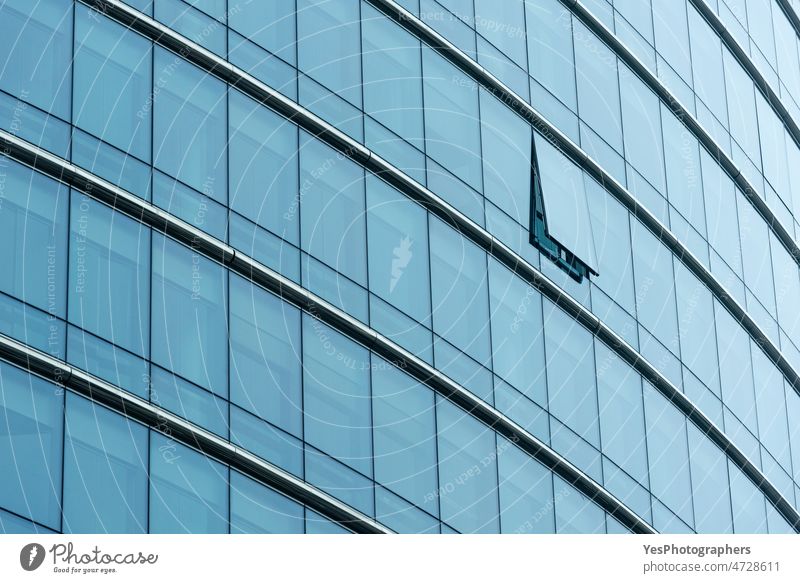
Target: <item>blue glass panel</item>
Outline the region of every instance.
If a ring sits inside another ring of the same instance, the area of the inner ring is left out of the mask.
[[[154,160],[157,167],[206,195],[224,204],[227,199],[226,117],[226,89],[223,82],[184,61],[172,52],[156,48],[154,74],[159,92],[154,111]]]
[[[151,138],[151,42],[123,26],[103,17],[99,17],[93,9],[80,4],[76,6],[73,117],[75,124],[114,146],[143,160],[150,160]]]
[[[692,5],[688,5],[688,10],[691,52],[693,69],[694,87],[698,97],[709,107],[719,121],[727,125],[727,104],[725,92],[725,86],[724,71],[722,61],[722,49],[720,39]]]
[[[52,384],[8,364],[0,362],[0,455],[0,465],[4,470],[4,478],[0,483],[0,506],[52,528],[59,529],[61,522],[61,479],[64,393]]]
[[[156,405],[174,413],[205,429],[224,437],[228,437],[228,403],[216,397],[211,393],[165,371],[159,367],[152,366],[150,400]]]
[[[687,443],[687,421],[681,412],[652,387],[649,383],[645,383],[644,396],[647,425],[647,442],[651,492],[689,524],[693,523],[692,516],[693,510],[688,448]]]
[[[604,453],[629,474],[642,484],[648,484],[647,451],[645,437],[644,403],[643,402],[640,376],[603,343],[595,341],[597,369],[601,438]]]
[[[53,533],[54,531],[38,525],[30,521],[0,509],[0,534],[42,534]]]
[[[475,0],[475,23],[477,31],[520,65],[526,66],[525,19],[523,0],[508,0],[501,2],[490,0]]]
[[[437,486],[434,396],[431,390],[419,384],[384,360],[374,356],[372,369],[374,442],[375,454],[375,479],[382,484],[433,515],[438,516],[438,503],[435,495]]]
[[[226,237],[228,214],[227,208],[208,197],[207,193],[202,193],[156,170],[153,176],[153,203],[163,209],[216,238],[224,241]]]
[[[231,509],[231,533],[257,533],[300,534],[304,533],[304,519],[303,506],[271,489],[235,471],[231,471]]]
[[[310,316],[303,315],[303,387],[305,430],[305,439],[309,443],[350,465],[365,475],[372,476],[371,412],[370,407],[370,353],[364,348]]]
[[[216,263],[161,235],[153,235],[152,322],[152,358],[154,362],[223,397],[228,395],[226,311],[227,281],[225,270]]]
[[[430,286],[427,217],[425,210],[381,180],[371,176],[367,178],[367,223],[369,254],[369,274],[370,290],[420,322],[429,325],[430,313]]]
[[[560,534],[605,534],[605,513],[589,499],[570,485],[560,477],[554,476],[554,496],[556,532]]]
[[[752,432],[757,433],[756,400],[752,372],[750,349],[747,333],[729,313],[715,302],[715,308],[718,344],[720,377],[723,401]]]
[[[353,162],[316,139],[305,135],[301,141],[300,164],[301,169],[300,198],[302,249],[362,285],[366,285],[366,223],[364,215],[365,198],[364,189],[364,170]]]
[[[404,534],[439,533],[439,523],[432,517],[415,506],[392,493],[384,488],[376,487],[376,517],[379,522],[399,533]]]
[[[4,92],[0,91],[0,127],[21,138],[37,146],[68,159],[70,146],[69,142],[70,126],[56,117],[48,114],[23,100],[15,98]]]
[[[155,18],[177,32],[185,36],[194,42],[224,57],[226,50],[226,30],[202,11],[193,9],[181,0],[155,0]]]
[[[69,321],[138,355],[147,356],[149,348],[150,281],[150,229],[141,223],[117,212],[82,193],[73,190],[71,198],[70,219],[70,288]]]
[[[578,107],[582,118],[611,146],[619,152],[622,152],[622,131],[620,107],[620,95],[617,77],[617,59],[614,53],[582,23],[573,22],[573,30],[576,68]]]
[[[363,67],[364,73],[364,111],[418,148],[423,148],[423,114],[420,43],[415,37],[398,26],[369,5],[362,2]]]
[[[298,68],[334,92],[357,106],[361,106],[361,54],[359,4],[358,0],[297,0],[297,18],[298,37],[303,40],[299,45]]]
[[[541,194],[544,204],[545,223],[548,235],[574,254],[594,272],[598,272],[598,263],[586,194],[586,182],[590,180],[579,167],[573,163],[540,134],[535,133],[536,152],[540,174]]]
[[[148,398],[148,387],[150,363],[143,359],[92,334],[70,325],[67,332],[67,360],[71,364],[130,392],[144,398]]]
[[[258,456],[298,476],[303,476],[303,447],[300,441],[277,428],[235,406],[230,406],[231,424],[231,441]]]
[[[695,373],[706,386],[717,392],[719,383],[719,368],[717,360],[717,346],[713,313],[713,301],[711,292],[681,263],[675,261],[676,295],[678,311],[681,351],[683,363]]]
[[[275,296],[238,276],[231,276],[230,321],[231,353],[230,371],[231,401],[275,425],[297,436],[302,435],[302,407],[300,323],[300,313],[298,309],[285,303]]]
[[[157,433],[151,433],[150,448],[150,518],[149,527],[151,533],[194,533],[205,534],[226,533],[228,529],[228,468],[198,452]]]
[[[531,138],[530,124],[518,116],[503,103],[485,90],[481,90],[480,95],[484,191],[487,197],[518,223],[526,225],[530,222],[531,154],[530,142]]]
[[[479,103],[477,84],[432,49],[426,47],[423,51],[423,80],[426,115],[425,120],[426,153],[478,191],[482,189],[481,181]]]
[[[497,449],[494,432],[465,412],[444,399],[437,399],[438,454],[439,458],[439,489],[437,493],[441,507],[441,518],[462,532],[477,533],[494,533],[499,532],[497,482]]]
[[[745,533],[750,534],[764,534],[768,531],[764,495],[742,472],[742,471],[729,460],[728,464],[730,479],[731,498],[733,510],[734,533],[739,534]]]
[[[3,199],[0,209],[0,263],[4,266],[0,272],[0,290],[63,319],[66,311],[68,189],[62,185],[6,158],[0,158],[0,166],[5,174],[2,193]]]
[[[125,190],[146,200],[150,200],[150,187],[151,167],[142,162],[78,129],[74,129],[72,137],[72,162],[119,186]]]
[[[369,516],[374,516],[374,483],[370,480],[347,466],[307,445],[305,455],[305,473],[306,481]]]
[[[430,218],[431,283],[434,331],[481,363],[488,363],[491,351],[489,332],[489,303],[486,276],[486,254],[473,243],[460,235],[457,231],[438,219]]]
[[[65,359],[66,337],[66,324],[62,321],[51,318],[47,313],[32,307],[6,294],[0,294],[0,333],[11,337],[60,359]]]
[[[68,393],[66,404],[66,419],[64,473],[64,532],[81,533],[145,533],[147,529],[148,463],[148,434],[146,428],[72,393]]]
[[[297,71],[290,65],[229,29],[229,41],[228,61],[247,72],[257,79],[269,85],[294,101],[298,100]]]
[[[252,2],[238,3],[231,7],[228,16],[229,26],[257,44],[275,54],[288,63],[295,64],[295,39],[296,31],[295,0],[273,0],[269,2]]]
[[[42,0],[32,4],[27,0],[6,0],[0,7],[0,53],[3,57],[3,66],[0,70],[0,87],[18,97],[28,100],[33,104],[63,119],[69,119],[72,46],[72,3],[55,0]]]
[[[235,213],[230,213],[229,222],[229,244],[259,262],[298,283],[300,282],[300,251],[295,247],[290,245],[283,239],[264,229]]]
[[[297,127],[269,109],[234,90],[230,96],[230,207],[258,224],[296,245],[299,240],[297,210],[298,183],[297,154],[298,144]]]
[[[550,302],[544,301],[544,331],[547,360],[547,375],[550,412],[557,417],[594,446],[599,447],[598,401],[595,380],[593,343],[591,333]]]
[[[498,442],[498,459],[499,469],[501,525],[502,532],[519,534],[528,533],[550,534],[555,532],[553,505],[553,490],[552,473],[526,453],[507,440],[500,438]]]
[[[489,260],[489,282],[491,305],[492,360],[494,372],[504,380],[537,403],[545,406],[547,398],[541,294],[494,259]]]

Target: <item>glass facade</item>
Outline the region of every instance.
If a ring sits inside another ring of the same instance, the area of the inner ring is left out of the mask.
[[[748,66],[698,9],[698,0],[591,0],[582,7],[622,44],[610,44],[559,0],[404,0],[402,14],[381,0],[289,0],[243,3],[232,0],[109,0],[106,12],[78,0],[7,1],[0,5],[0,131],[127,192],[161,219],[130,211],[0,145],[0,341],[13,341],[92,376],[257,458],[386,530],[408,533],[610,533],[636,531],[719,533],[794,532],[800,525],[800,375],[800,268],[792,244],[800,244],[800,88],[800,34],[776,0],[709,3],[744,52]],[[0,370],[0,451],[0,532],[348,533],[353,525],[304,498],[125,411],[89,398],[69,379],[58,383],[2,359]],[[308,294],[301,303],[169,230],[170,220],[187,226]],[[420,366],[457,385],[525,436],[514,439],[452,398]],[[543,116],[547,128],[524,115],[467,64],[478,64]],[[157,20],[178,35],[172,43],[148,36],[135,20]],[[793,118],[784,119],[750,72],[755,66]],[[461,51],[457,57],[424,41],[429,26]],[[674,100],[633,69],[622,49],[634,54]],[[534,442],[567,461],[554,468],[526,445]],[[560,300],[524,275],[528,268],[559,290]],[[245,84],[214,69],[212,59],[228,62]],[[388,356],[407,351],[421,362],[416,369]],[[175,47],[187,39],[206,49],[203,57]],[[734,171],[707,147],[712,141],[735,163]],[[349,139],[373,157],[335,145]],[[277,93],[271,100],[252,88],[260,83]],[[698,123],[677,115],[678,101]],[[440,200],[438,211],[417,193]],[[630,354],[653,368],[646,375]]]

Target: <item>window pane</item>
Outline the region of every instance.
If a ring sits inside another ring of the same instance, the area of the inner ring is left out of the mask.
[[[600,508],[585,496],[559,477],[554,476],[554,493],[556,528],[556,532],[560,534],[605,534],[605,514]]]
[[[155,55],[155,75],[161,90],[155,103],[154,122],[154,159],[157,167],[213,199],[224,204],[227,200],[227,163],[225,148],[227,138],[226,121],[226,88],[223,82],[184,61],[173,53],[157,47]]]
[[[205,534],[226,533],[228,529],[228,468],[198,452],[157,433],[152,433],[150,448],[150,533],[192,533]]]
[[[754,434],[758,434],[757,429],[755,392],[753,382],[750,348],[748,335],[728,311],[715,302],[715,309],[718,343],[720,377],[723,401],[733,412]]]
[[[423,116],[420,41],[366,3],[362,3],[363,64],[364,74],[364,108],[366,112],[418,148],[423,149]]]
[[[724,71],[722,61],[722,49],[720,39],[693,6],[689,5],[688,10],[694,83],[694,88],[698,96],[720,121],[727,126],[727,104],[725,92],[725,86]]]
[[[497,485],[496,448],[495,433],[471,416],[448,401],[439,398],[436,405],[437,413],[439,467],[439,493],[441,508],[441,518],[462,533],[494,533],[499,532]]]
[[[433,316],[433,330],[481,363],[488,363],[490,356],[488,288],[486,278],[486,253],[464,238],[455,230],[439,220],[432,218],[430,222],[430,233]]]
[[[55,0],[41,0],[32,4],[29,0],[5,0],[0,7],[0,54],[4,63],[0,70],[0,88],[47,111],[64,119],[70,119],[70,64],[72,56],[72,3]]]
[[[625,207],[615,199],[596,181],[587,177],[585,181],[593,234],[598,258],[598,270],[600,275],[591,279],[595,283],[631,314],[635,313],[635,297],[630,235],[629,214]]]
[[[302,505],[251,479],[236,471],[231,471],[231,533],[255,533],[300,534],[304,533],[304,518]]]
[[[423,53],[424,95],[426,112],[425,119],[426,153],[472,187],[481,191],[480,134],[477,84],[430,48],[424,48]]]
[[[672,253],[648,230],[638,220],[632,219],[633,261],[636,285],[636,306],[639,321],[663,344],[678,355],[678,328]]]
[[[620,69],[620,92],[622,99],[622,109],[623,123],[625,128],[624,139],[626,158],[658,191],[664,193],[664,162],[660,116],[659,100],[631,70],[624,66]]]
[[[361,57],[359,11],[359,0],[298,0],[297,5],[298,23],[298,37],[303,41],[299,43],[299,69],[319,82],[335,93],[357,106],[361,107]]]
[[[230,307],[231,363],[230,367],[231,401],[264,419],[297,436],[302,435],[300,312],[277,297],[238,276],[232,276]]]
[[[525,534],[529,533],[550,534],[555,532],[553,505],[553,492],[552,473],[529,455],[513,445],[510,441],[500,438],[498,442],[498,461],[499,467],[501,527],[503,533]]]
[[[547,373],[550,410],[552,414],[593,445],[599,447],[599,432],[597,395],[595,380],[593,343],[591,333],[550,302],[544,301],[544,330],[547,361]]]
[[[372,461],[370,405],[370,354],[366,349],[308,315],[303,315],[304,392],[305,438],[307,442],[337,458],[368,476],[372,476]]]
[[[687,439],[686,419],[680,411],[653,388],[649,383],[645,383],[644,395],[647,426],[647,441],[651,492],[688,524],[693,524],[692,496]]]
[[[663,103],[661,107],[665,150],[667,190],[670,203],[703,235],[706,231],[706,221],[700,170],[700,152],[697,140],[669,109]]]
[[[704,199],[706,206],[706,215],[708,223],[708,235],[709,241],[714,248],[734,271],[741,276],[742,270],[737,211],[737,198],[732,180],[726,175],[708,152],[702,148],[701,157]]]
[[[70,287],[69,320],[81,327],[139,355],[146,355],[149,347],[150,279],[150,229],[79,192],[73,191],[70,215]]]
[[[718,382],[719,369],[717,361],[717,348],[712,295],[708,288],[703,284],[680,262],[675,262],[675,270],[681,353],[685,364],[702,380],[704,384],[715,392],[718,392]]]
[[[573,23],[574,44],[577,76],[577,86],[578,106],[581,118],[607,142],[620,153],[622,150],[622,130],[620,114],[620,98],[617,77],[617,59],[614,53],[581,23]]]
[[[769,228],[762,218],[752,205],[748,203],[738,204],[742,255],[745,283],[754,292],[758,299],[769,312],[774,315],[776,311],[774,284],[770,251],[769,234]]]
[[[435,516],[438,516],[438,506],[435,494],[437,486],[434,396],[431,390],[415,381],[382,359],[374,357],[372,370],[375,459],[375,479],[379,482]]]
[[[3,469],[4,477],[0,482],[0,506],[52,528],[59,529],[60,517],[63,405],[63,391],[58,391],[54,385],[8,364],[0,362],[0,465]]]
[[[64,532],[81,533],[145,533],[147,528],[148,456],[147,428],[72,393],[67,393],[64,483]]]
[[[537,403],[544,406],[547,400],[541,295],[520,278],[492,258],[489,262],[489,278],[491,305],[492,360],[494,372],[507,382]]]
[[[364,178],[364,169],[316,139],[305,135],[301,141],[300,161],[301,167],[301,186],[300,190],[302,249],[362,285],[366,285],[366,240]]]
[[[0,209],[0,264],[4,265],[0,273],[0,290],[46,311],[52,316],[65,317],[65,304],[67,231],[68,189],[62,185],[6,158],[0,158],[5,172],[2,205]]]
[[[154,362],[223,397],[228,397],[227,382],[226,284],[225,270],[216,263],[161,235],[153,235],[153,262],[152,357]]]
[[[149,161],[151,144],[150,94],[152,78],[151,67],[151,43],[141,36],[108,19],[101,17],[89,7],[78,4],[76,8],[76,42],[74,80],[74,123],[103,140],[141,159]]]
[[[728,463],[730,478],[731,495],[733,511],[734,533],[739,534],[766,534],[768,530],[767,525],[766,512],[764,496],[758,488],[744,475],[740,469],[729,460]]]
[[[430,280],[428,246],[427,214],[424,209],[381,180],[369,175],[367,179],[367,228],[369,239],[369,281],[371,291],[422,323],[429,325],[430,313]]]
[[[585,178],[582,170],[574,164],[538,133],[535,133],[536,152],[540,174],[541,187],[545,210],[545,219],[548,235],[574,254],[595,272],[598,268],[598,264],[585,188]]]
[[[296,245],[299,239],[297,214],[296,209],[298,190],[297,150],[298,146],[297,127],[267,108],[236,91],[231,91],[230,99],[230,207],[256,223]]]

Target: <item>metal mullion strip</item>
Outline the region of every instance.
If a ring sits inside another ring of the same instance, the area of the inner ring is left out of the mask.
[[[795,30],[796,35],[800,38],[800,18],[792,5],[789,0],[775,0],[784,13],[785,14]]]
[[[369,517],[289,473],[216,435],[101,379],[6,336],[0,334],[0,357],[37,375],[89,398],[188,445],[197,448],[205,454],[266,484],[353,530],[362,533],[389,533],[394,532]]]

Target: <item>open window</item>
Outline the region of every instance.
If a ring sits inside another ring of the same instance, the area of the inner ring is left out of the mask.
[[[579,283],[590,274],[599,275],[597,258],[592,230],[583,172],[545,138],[534,132],[532,141],[531,210],[530,242]]]

